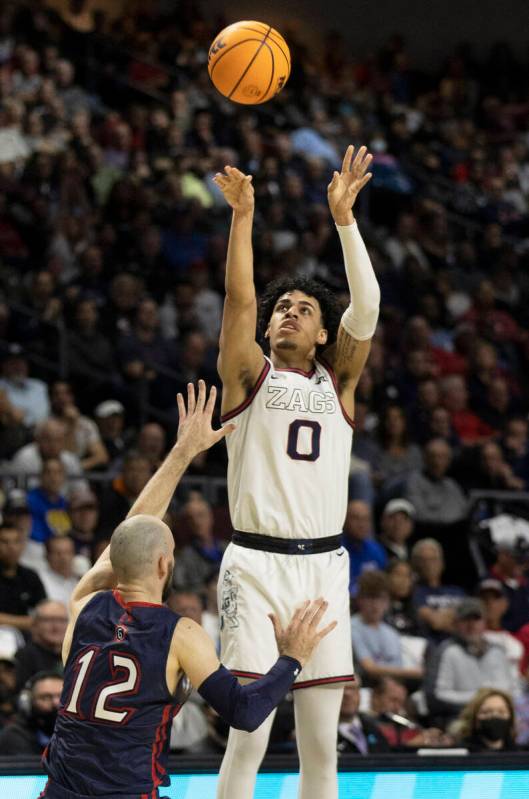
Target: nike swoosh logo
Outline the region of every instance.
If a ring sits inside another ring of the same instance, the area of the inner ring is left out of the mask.
[[[270,375],[271,379],[280,379],[280,376],[273,374]]]
[[[335,554],[340,557],[344,555],[345,553],[345,551],[342,547],[341,551],[339,551]]]

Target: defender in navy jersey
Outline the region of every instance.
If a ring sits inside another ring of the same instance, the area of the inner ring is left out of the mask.
[[[180,420],[177,444],[137,499],[127,517],[114,531],[109,547],[76,587],[71,600],[71,616],[63,645],[64,685],[55,731],[42,759],[50,780],[41,796],[47,799],[159,799],[159,787],[170,784],[166,770],[171,720],[187,697],[189,683],[197,688],[206,701],[231,725],[251,731],[258,727],[285,695],[318,642],[334,628],[334,622],[320,630],[319,625],[328,604],[322,600],[304,603],[294,614],[289,625],[283,629],[275,616],[272,621],[281,657],[264,678],[244,688],[218,661],[213,643],[200,626],[189,619],[179,617],[162,603],[170,587],[174,563],[174,540],[168,527],[161,520],[184,470],[195,455],[218,441],[232,429],[215,431],[210,427],[216,392],[213,388],[206,403],[206,386],[200,380],[197,400],[193,387],[189,385],[187,411],[182,396],[178,397]]]
[[[277,654],[271,631],[260,621],[271,610],[284,620],[286,609],[306,592],[325,595],[338,623],[294,685],[294,705],[301,770],[300,799],[333,799],[337,796],[336,739],[343,684],[353,679],[349,608],[349,560],[340,540],[346,509],[356,385],[366,361],[378,318],[380,292],[370,259],[352,212],[357,194],[368,181],[371,157],[363,146],[353,159],[354,147],[347,148],[340,173],[335,172],[328,189],[329,206],[340,237],[351,301],[341,318],[336,297],[320,283],[294,275],[270,283],[261,299],[260,330],[271,351],[268,358],[256,340],[257,306],[253,275],[252,232],[254,201],[251,177],[230,166],[214,178],[233,211],[226,267],[226,295],[220,340],[219,371],[223,384],[222,421],[236,421],[236,430],[228,440],[228,493],[234,536],[224,555],[219,578],[219,606],[221,610],[221,650],[223,662],[238,676],[252,679],[266,672]],[[250,799],[257,770],[266,749],[272,717],[250,738],[231,730],[219,782],[218,799]]]

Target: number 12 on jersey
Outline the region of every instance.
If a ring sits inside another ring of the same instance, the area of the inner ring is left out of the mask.
[[[119,710],[111,710],[106,704],[110,697],[131,695],[136,693],[140,679],[140,670],[135,658],[111,650],[108,654],[112,676],[115,680],[100,687],[92,704],[89,720],[121,725],[127,722],[134,710],[130,708],[123,708]],[[100,655],[99,648],[94,647],[87,650],[78,658],[75,666],[78,672],[68,704],[65,708],[65,712],[85,718],[80,709],[80,699],[86,686],[86,682],[96,659]]]

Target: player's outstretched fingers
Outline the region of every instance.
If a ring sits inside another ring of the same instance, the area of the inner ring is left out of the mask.
[[[198,384],[198,395],[196,404],[196,408],[197,412],[202,412],[204,408],[206,397],[206,385],[204,379],[199,379]]]
[[[182,393],[177,393],[177,404],[179,416],[179,424],[185,420],[187,414],[186,412],[186,408]]]
[[[195,407],[195,391],[193,383],[188,383],[187,386],[188,397],[187,410],[188,414],[193,414]]]
[[[351,163],[355,147],[353,145],[349,145],[346,150],[343,160],[342,165],[342,173],[350,172],[351,167]]]
[[[305,620],[305,616],[311,604],[311,600],[307,600],[302,603],[295,611],[290,622],[289,627],[300,624]]]
[[[236,429],[236,425],[232,423],[229,423],[215,431],[213,431],[214,439],[214,443],[217,443],[224,438],[232,433]]]
[[[321,640],[331,632],[337,627],[338,622],[336,620],[327,625],[327,626],[317,633],[316,640],[318,642]]]
[[[273,626],[276,639],[279,640],[284,632],[275,614],[271,613],[272,614],[268,614]]]
[[[215,386],[212,386],[210,390],[209,396],[207,402],[205,406],[205,412],[209,417],[211,419],[214,409],[217,394],[217,390]]]
[[[318,628],[320,622],[328,608],[328,602],[324,600],[321,600],[313,615],[310,621],[310,627],[314,629]]]

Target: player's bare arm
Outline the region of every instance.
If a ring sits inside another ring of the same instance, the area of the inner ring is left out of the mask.
[[[336,341],[325,353],[325,357],[333,367],[337,375],[342,402],[348,414],[354,418],[354,391],[368,356],[372,337],[375,331],[380,301],[380,290],[366,249],[357,227],[352,211],[359,193],[372,177],[368,170],[372,157],[363,146],[354,156],[354,146],[349,146],[345,154],[340,172],[335,171],[328,189],[328,203],[341,240],[347,277],[351,296],[351,303],[342,318]]]
[[[219,347],[218,368],[223,384],[222,410],[226,411],[238,406],[245,398],[256,381],[263,366],[264,355],[256,340],[257,308],[253,269],[252,233],[254,209],[254,192],[252,184],[252,177],[233,167],[226,166],[224,174],[218,173],[214,179],[233,211],[227,255],[225,286],[226,293]]]
[[[232,424],[218,430],[212,429],[212,416],[216,399],[216,388],[212,387],[208,397],[205,383],[200,379],[197,395],[193,385],[188,383],[187,406],[181,393],[176,397],[179,413],[179,423],[177,441],[160,467],[148,482],[127,514],[127,518],[140,514],[150,515],[162,519],[166,512],[175,490],[188,465],[195,456],[204,450],[209,448],[222,439],[234,429]],[[70,624],[65,636],[63,652],[68,652],[75,620],[84,606],[96,592],[116,587],[116,580],[110,559],[110,546],[108,546],[91,569],[81,579],[74,590],[70,602]]]
[[[274,630],[280,658],[267,675],[247,686],[240,686],[237,680],[219,663],[212,640],[199,625],[187,618],[182,619],[176,627],[170,652],[167,676],[169,691],[175,691],[180,671],[184,671],[193,685],[220,715],[234,727],[251,730],[259,726],[280,699],[284,696],[320,641],[336,627],[335,620],[321,629],[320,624],[328,606],[325,600],[319,599],[313,602],[307,601],[295,611],[288,625],[283,629],[276,617],[270,616]]]

